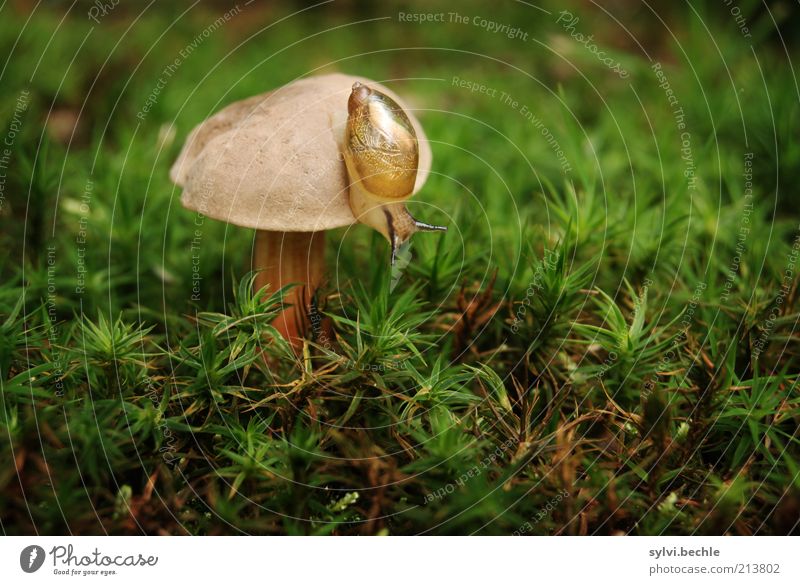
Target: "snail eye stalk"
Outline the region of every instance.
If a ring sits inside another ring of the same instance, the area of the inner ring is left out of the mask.
[[[418,231],[447,231],[447,226],[441,226],[433,225],[422,222],[415,220],[414,222],[416,227]]]

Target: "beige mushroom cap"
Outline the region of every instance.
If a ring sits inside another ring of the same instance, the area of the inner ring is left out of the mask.
[[[320,231],[349,225],[356,222],[348,203],[348,187],[350,183],[341,153],[347,116],[347,102],[354,82],[359,81],[392,97],[407,113],[415,129],[419,145],[419,167],[414,193],[421,188],[430,173],[432,157],[430,146],[419,122],[396,95],[381,84],[364,78],[340,74],[330,74],[302,79],[270,92],[233,103],[200,124],[191,133],[170,172],[171,180],[184,189],[181,199],[183,205],[206,216],[240,226],[271,231]]]

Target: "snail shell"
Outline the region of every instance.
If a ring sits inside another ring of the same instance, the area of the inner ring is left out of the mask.
[[[388,202],[398,202],[409,198],[413,192],[419,161],[419,146],[414,129],[406,113],[392,98],[356,81],[348,101],[348,118],[345,134],[345,155],[352,180],[376,199]]]

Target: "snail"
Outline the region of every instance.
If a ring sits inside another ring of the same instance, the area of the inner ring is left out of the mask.
[[[349,203],[354,216],[358,221],[374,228],[388,240],[392,249],[392,264],[394,265],[402,246],[408,242],[413,234],[419,231],[446,231],[446,227],[432,225],[418,221],[408,212],[404,202],[413,194],[419,162],[419,146],[414,128],[404,110],[389,96],[360,82],[354,82],[347,104],[348,113],[343,149],[343,155],[350,180]]]

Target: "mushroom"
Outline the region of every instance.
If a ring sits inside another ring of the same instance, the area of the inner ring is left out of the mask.
[[[430,147],[421,126],[393,92],[374,81],[342,74],[332,74],[301,79],[268,93],[235,102],[200,124],[190,134],[170,173],[172,181],[183,188],[182,205],[208,217],[256,230],[252,266],[258,272],[254,283],[257,290],[269,283],[273,292],[289,284],[299,284],[284,298],[289,304],[272,324],[296,348],[300,347],[309,322],[308,312],[313,294],[324,275],[324,231],[362,222],[378,230],[391,242],[393,262],[399,247],[417,231],[446,229],[418,222],[409,215],[403,202],[421,188],[429,175],[432,157]]]

